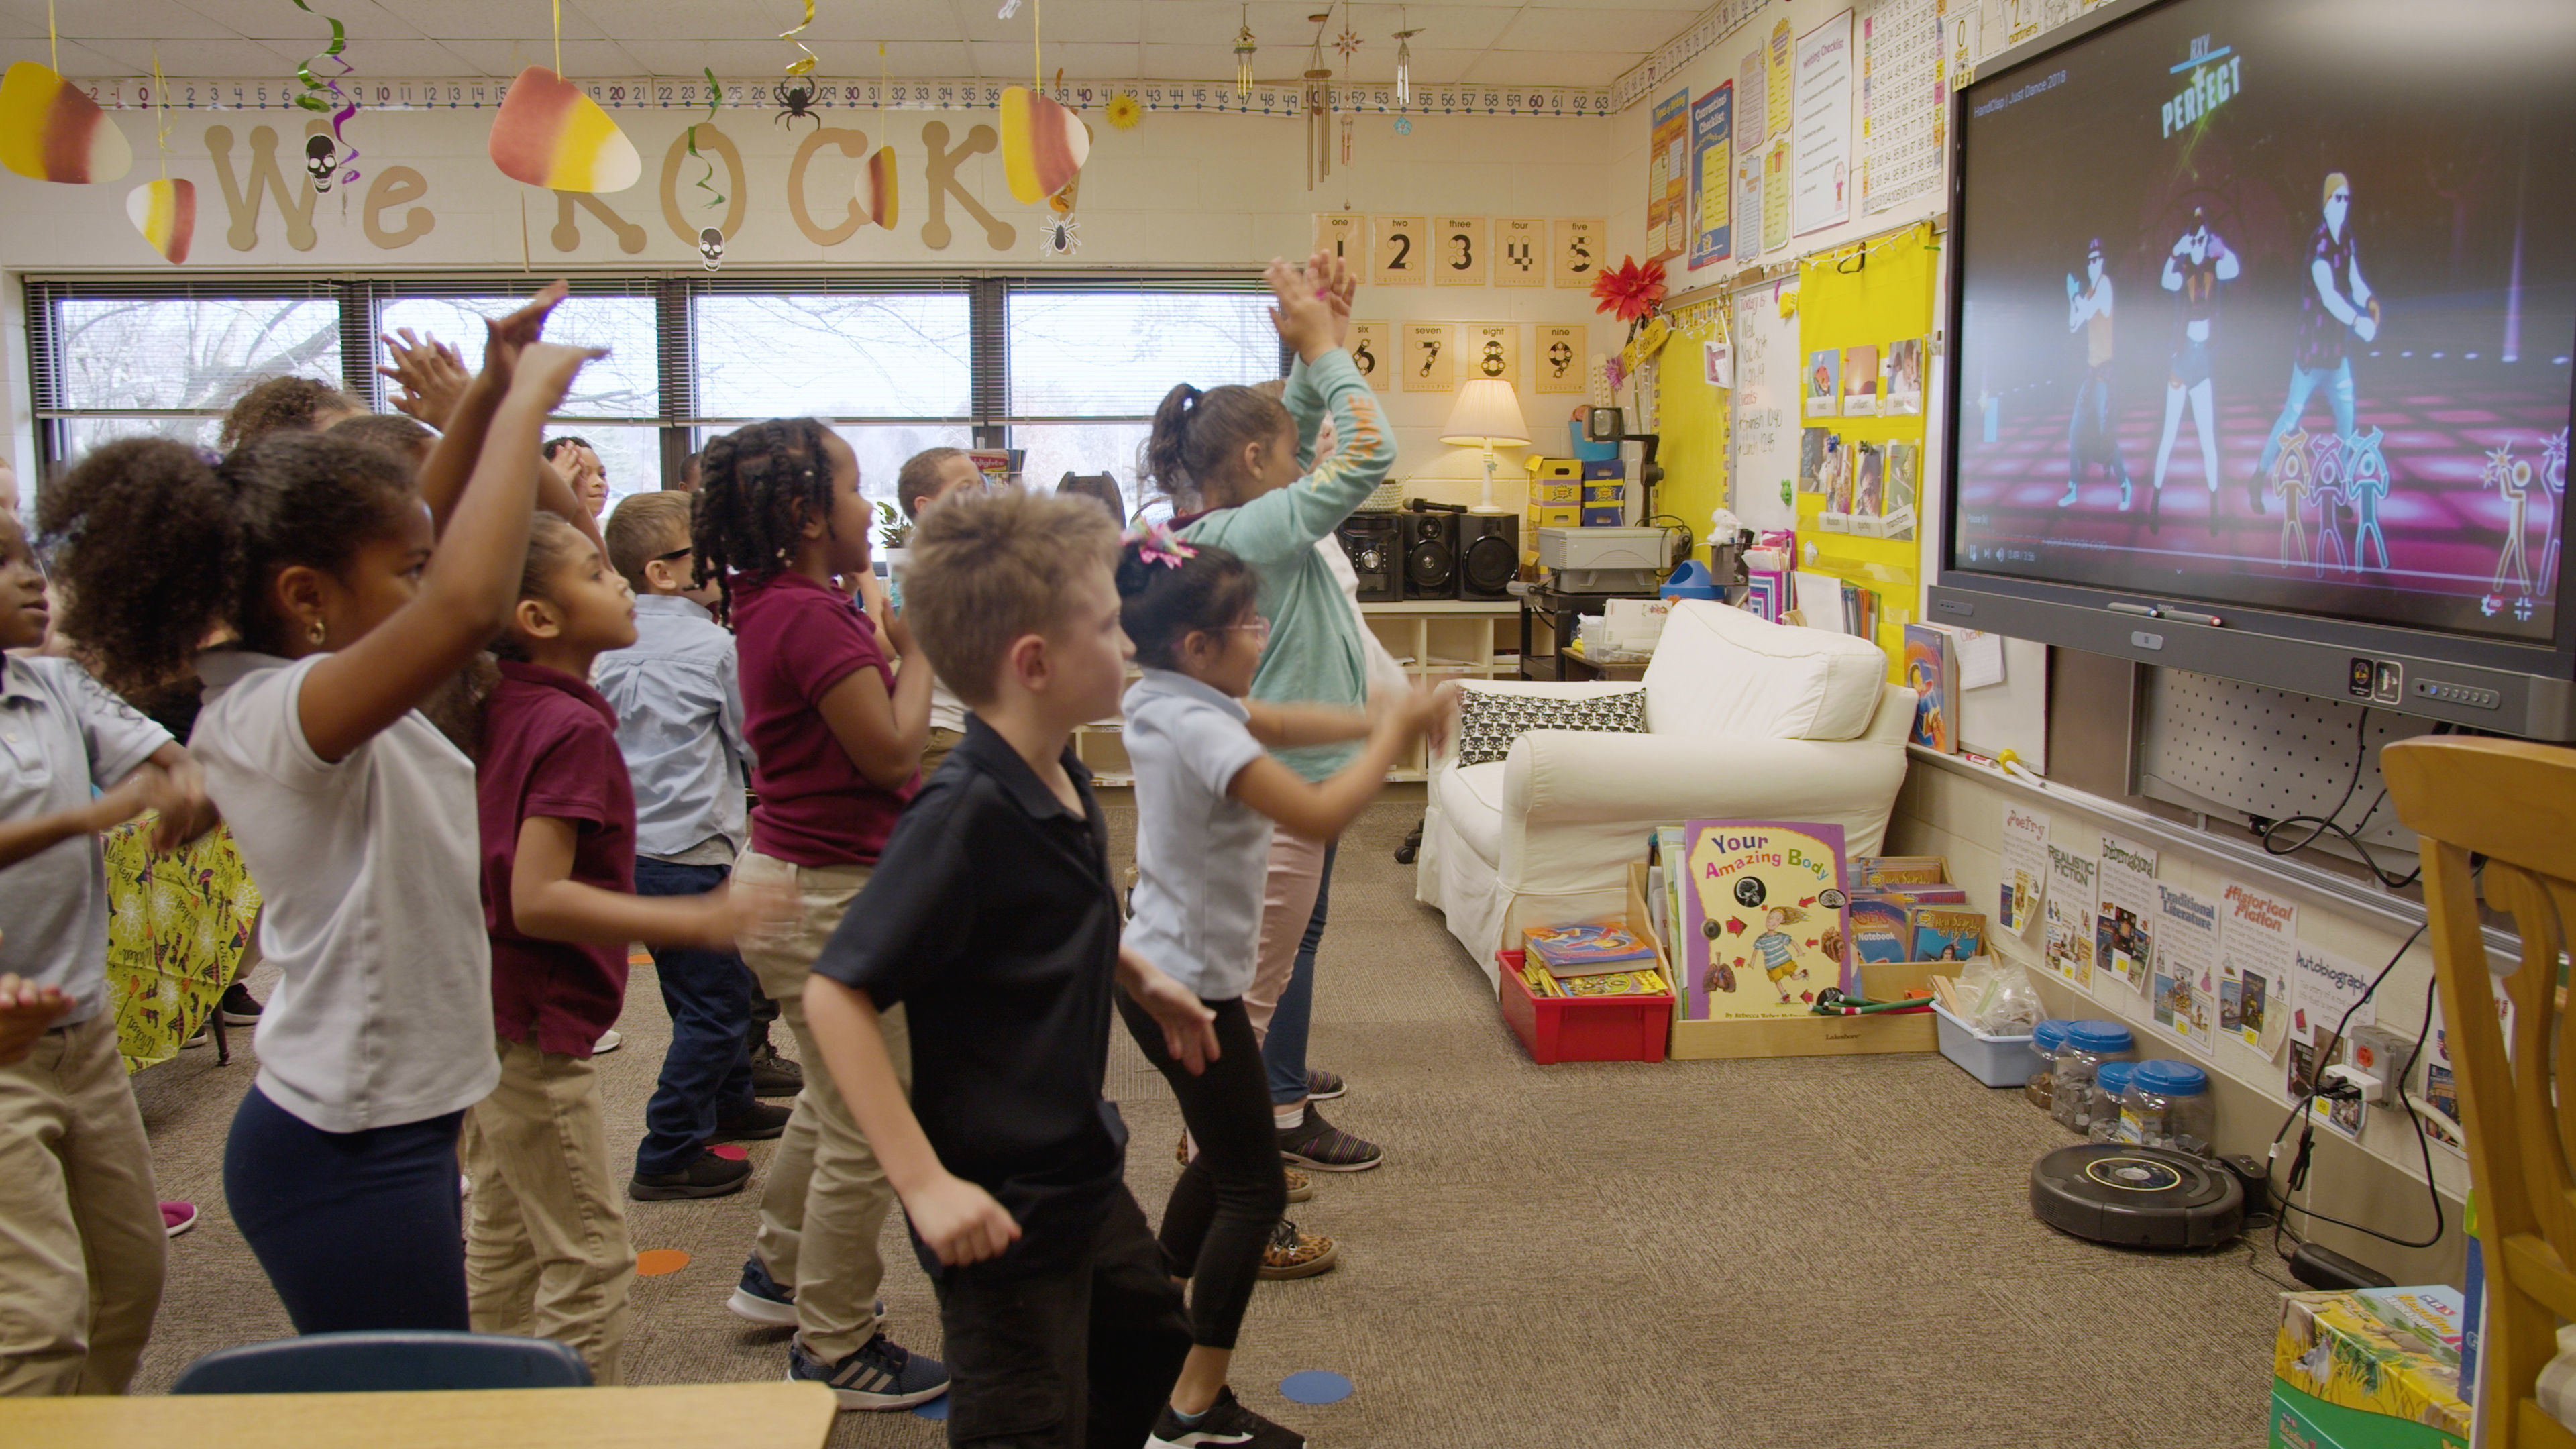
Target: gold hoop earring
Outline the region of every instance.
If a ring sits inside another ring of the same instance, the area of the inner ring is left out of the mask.
[[[327,632],[324,623],[317,618],[309,624],[307,634],[309,643],[317,647],[323,645],[326,639]]]

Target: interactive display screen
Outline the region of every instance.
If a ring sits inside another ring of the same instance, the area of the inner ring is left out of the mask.
[[[2056,52],[1974,82],[1962,96],[1949,568],[2512,640],[2551,641],[2556,627],[2576,329],[2576,3],[2178,0],[2114,22]]]

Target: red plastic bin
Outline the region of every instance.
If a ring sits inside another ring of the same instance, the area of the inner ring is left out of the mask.
[[[1535,998],[1520,974],[1525,952],[1508,949],[1497,953],[1500,970],[1500,999],[1503,1016],[1538,1065],[1570,1061],[1663,1061],[1676,1000],[1671,994],[1593,998]]]

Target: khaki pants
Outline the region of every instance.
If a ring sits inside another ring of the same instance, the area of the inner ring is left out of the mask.
[[[1242,998],[1255,1033],[1264,1038],[1291,976],[1297,956],[1313,914],[1322,879],[1327,841],[1306,839],[1283,828],[1274,828],[1265,877],[1263,909],[1254,982]]]
[[[466,1265],[471,1324],[476,1331],[549,1338],[580,1352],[600,1385],[621,1383],[620,1357],[628,1325],[635,1259],[608,1153],[595,1066],[590,1060],[497,1038],[502,1075],[493,1093],[468,1112],[463,1135],[463,1163],[473,1182],[467,1226]]]
[[[866,1344],[878,1330],[874,1302],[884,1273],[878,1242],[896,1194],[832,1079],[808,1026],[803,997],[807,977],[831,935],[873,871],[867,866],[802,867],[747,850],[735,867],[734,882],[792,888],[802,905],[798,921],[768,942],[742,944],[741,955],[790,1028],[805,1079],[767,1173],[755,1250],[773,1278],[795,1290],[800,1336],[808,1353],[831,1364]],[[898,1004],[881,1017],[886,1047],[898,1081],[910,1092],[911,1066],[904,1012]]]
[[[934,774],[948,755],[965,738],[962,731],[933,727],[928,731],[920,769],[920,777],[925,782]]]
[[[168,1239],[159,1212],[147,1140],[118,1048],[113,1012],[103,1009],[87,1021],[43,1034],[26,1059],[0,1070],[0,1394],[121,1394],[129,1386],[161,1300]]]

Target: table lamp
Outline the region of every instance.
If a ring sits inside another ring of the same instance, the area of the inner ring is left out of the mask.
[[[1473,511],[1488,514],[1506,512],[1495,501],[1496,446],[1529,447],[1531,438],[1512,384],[1501,379],[1479,378],[1465,382],[1440,438],[1445,445],[1482,447],[1484,456],[1484,486],[1481,501]]]

